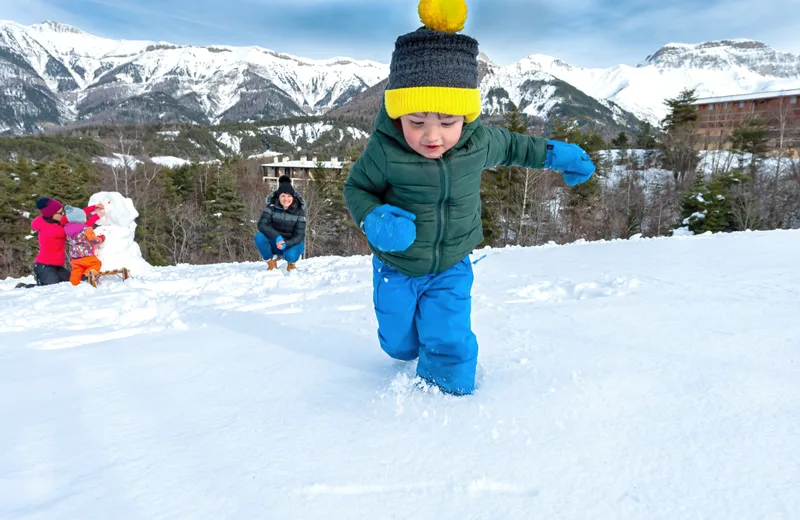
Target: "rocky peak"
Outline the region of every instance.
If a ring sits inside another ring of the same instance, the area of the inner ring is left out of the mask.
[[[760,75],[790,78],[800,78],[800,57],[790,53],[776,51],[762,42],[744,39],[733,39],[731,40],[721,40],[692,44],[669,43],[650,56],[639,66],[654,66],[661,69],[680,69],[729,70],[740,66]]]

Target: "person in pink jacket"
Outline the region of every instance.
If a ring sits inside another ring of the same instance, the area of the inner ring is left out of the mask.
[[[44,197],[36,200],[36,205],[41,214],[32,221],[31,226],[37,233],[39,252],[35,260],[34,275],[38,285],[48,285],[70,281],[70,270],[65,267],[65,249],[67,237],[63,227],[67,222],[62,204],[55,199]],[[94,212],[104,209],[101,205],[87,207],[83,210],[88,217],[86,222],[87,226],[93,226],[102,215]]]

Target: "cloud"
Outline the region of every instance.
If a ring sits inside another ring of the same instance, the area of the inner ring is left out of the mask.
[[[75,24],[82,23],[87,26],[90,22],[83,17],[77,16],[67,10],[61,9],[58,5],[46,0],[0,0],[0,19],[10,20],[23,24],[34,24],[49,20],[58,21],[64,23]]]
[[[0,0],[1,16],[25,23],[54,19],[106,37],[168,41],[178,44],[202,44],[257,45],[288,53],[315,58],[343,56],[389,62],[395,38],[420,26],[414,0],[173,0]],[[465,32],[477,38],[483,51],[499,63],[508,64],[534,53],[550,54],[576,66],[603,67],[624,63],[635,65],[667,43],[675,41],[693,43],[715,39],[734,38],[760,39],[780,50],[800,52],[800,41],[796,29],[800,24],[794,0],[760,0],[756,6],[751,0],[673,0],[666,4],[647,0],[573,0],[567,3],[541,0],[468,0],[470,13]]]

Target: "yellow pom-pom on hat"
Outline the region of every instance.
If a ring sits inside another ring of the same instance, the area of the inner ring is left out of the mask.
[[[465,0],[420,0],[418,10],[420,18],[425,27],[432,30],[449,33],[454,33],[463,30],[467,17],[467,6]]]
[[[397,38],[390,66],[390,73],[384,96],[384,106],[387,114],[392,120],[414,112],[436,112],[444,114],[464,116],[467,124],[479,118],[482,106],[479,86],[478,43],[474,38],[459,32],[463,29],[467,15],[466,0],[420,0],[418,10],[425,26]]]

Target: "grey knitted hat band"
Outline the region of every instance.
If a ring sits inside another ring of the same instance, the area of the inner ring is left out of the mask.
[[[477,57],[479,52],[478,43],[475,39],[465,35],[430,30],[423,27],[411,33],[403,35],[397,39],[391,61],[389,81],[387,88],[391,90],[405,88],[425,86],[474,89],[478,88],[478,66]]]

